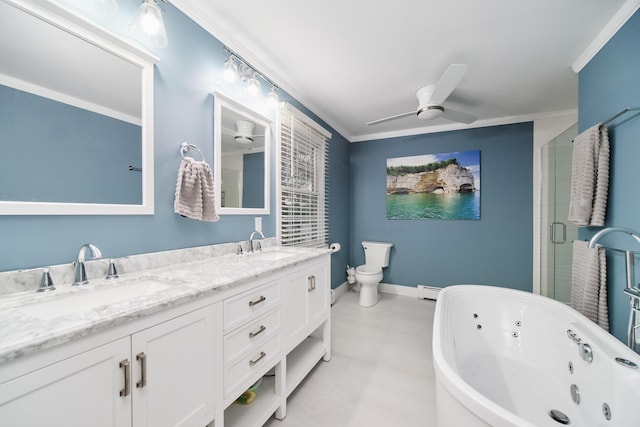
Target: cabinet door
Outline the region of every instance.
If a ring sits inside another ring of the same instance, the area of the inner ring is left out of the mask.
[[[124,368],[119,368],[120,362],[129,360],[130,348],[130,341],[127,337],[60,361],[0,385],[0,425],[5,427],[44,426],[86,427],[131,427],[131,395],[121,396],[124,392],[125,383]]]
[[[299,343],[298,336],[302,333],[306,326],[308,316],[307,297],[309,282],[308,274],[304,273],[297,273],[284,277],[281,282],[282,294],[282,304],[281,309],[284,352],[288,352]]]
[[[133,422],[135,427],[166,427],[204,425],[214,418],[214,325],[214,307],[207,307],[152,327],[132,335],[132,384],[134,408],[133,413]]]
[[[309,280],[307,296],[308,312],[308,323],[314,327],[326,317],[325,313],[330,303],[330,295],[327,268],[326,263],[313,268],[310,272],[308,280]]]

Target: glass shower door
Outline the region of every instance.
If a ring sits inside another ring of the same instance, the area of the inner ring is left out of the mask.
[[[542,162],[541,229],[541,294],[569,304],[571,297],[572,242],[578,238],[578,229],[576,225],[568,221],[571,178],[572,141],[577,135],[577,123],[542,147]]]

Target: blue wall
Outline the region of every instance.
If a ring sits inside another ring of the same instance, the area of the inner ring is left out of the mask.
[[[579,74],[579,132],[583,131],[595,124],[604,121],[627,106],[640,106],[640,51],[637,44],[640,39],[640,11],[636,13],[583,69]],[[628,113],[609,125],[611,148],[609,199],[605,226],[616,226],[629,227],[640,231],[640,199],[637,185],[639,180],[638,169],[640,158],[640,113]],[[608,291],[611,331],[621,341],[626,342],[627,336],[626,331],[629,313],[629,299],[622,293],[625,286],[625,268],[622,254],[608,254]],[[605,245],[639,250],[637,245],[630,244],[633,240],[617,233],[602,241]],[[601,228],[580,228],[579,235],[581,239],[588,239]],[[636,270],[636,278],[640,277]]]
[[[436,286],[467,283],[494,285],[532,291],[532,179],[533,123],[518,124],[387,139],[353,144],[351,152],[351,258],[353,265],[364,264],[363,240],[394,242],[389,266],[384,272],[383,282],[409,286],[421,284]],[[386,220],[386,158],[464,151],[481,150],[481,220]]]
[[[227,56],[220,42],[169,3],[163,14],[170,46],[159,50],[150,49],[160,57],[160,62],[156,65],[154,94],[155,114],[155,215],[149,216],[0,216],[0,271],[12,270],[74,261],[78,249],[83,243],[92,242],[99,246],[105,255],[110,257],[212,244],[247,239],[254,226],[254,217],[245,215],[223,216],[217,223],[207,223],[184,218],[172,212],[177,173],[180,162],[179,146],[182,141],[194,143],[200,148],[208,162],[215,165],[213,157],[213,98],[211,94]],[[280,99],[291,103],[329,130],[333,136],[330,143],[330,239],[341,243],[345,250],[333,256],[332,286],[336,286],[344,281],[343,267],[348,261],[349,241],[348,229],[349,205],[348,169],[349,145],[346,140],[281,89]],[[128,37],[127,24],[139,5],[139,0],[119,1],[120,11],[116,17],[97,18],[101,24],[120,36]],[[271,214],[263,218],[263,227],[266,236],[275,236],[275,197],[272,197]],[[271,189],[275,193],[275,160],[271,161]],[[269,90],[263,86],[264,95]],[[271,158],[275,159],[275,148]]]

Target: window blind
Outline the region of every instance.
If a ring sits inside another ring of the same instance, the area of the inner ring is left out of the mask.
[[[279,139],[278,152],[278,236],[281,246],[327,247],[328,240],[328,144],[331,134],[305,115],[287,103],[281,106],[278,117],[278,133]]]

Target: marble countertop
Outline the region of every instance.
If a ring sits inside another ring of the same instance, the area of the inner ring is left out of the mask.
[[[24,292],[0,296],[0,364],[67,342],[182,304],[219,293],[223,297],[224,291],[247,281],[262,278],[287,268],[329,253],[328,249],[273,247],[254,254],[241,255],[229,254],[120,275],[118,279],[109,280],[99,279],[82,286],[56,285],[56,290],[44,293]]]

